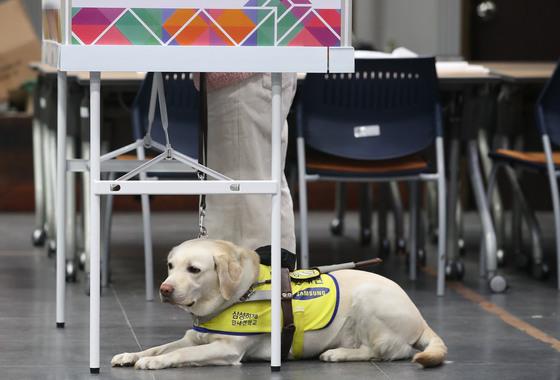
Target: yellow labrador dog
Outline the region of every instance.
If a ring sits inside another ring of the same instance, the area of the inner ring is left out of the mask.
[[[306,358],[318,357],[323,361],[332,362],[377,360],[384,361],[410,358],[425,367],[437,366],[443,362],[447,352],[446,346],[440,337],[430,328],[406,293],[395,283],[384,277],[367,272],[354,270],[341,270],[331,273],[339,283],[340,301],[338,312],[329,326],[321,330],[306,332],[303,353]],[[168,277],[161,286],[160,292],[162,300],[176,305],[197,317],[208,316],[227,308],[238,301],[258,279],[259,259],[257,254],[228,242],[211,240],[191,240],[173,248],[168,257]],[[159,369],[171,367],[217,365],[236,365],[248,360],[270,360],[270,334],[236,336],[207,333],[188,330],[183,339],[135,353],[125,353],[114,356],[111,362],[112,366],[134,366],[138,369]]]

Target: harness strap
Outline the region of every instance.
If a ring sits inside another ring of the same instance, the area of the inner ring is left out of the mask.
[[[281,356],[283,360],[287,359],[292,346],[295,330],[292,302],[292,291],[290,277],[288,268],[281,268],[281,306],[283,314],[283,324],[281,336]]]

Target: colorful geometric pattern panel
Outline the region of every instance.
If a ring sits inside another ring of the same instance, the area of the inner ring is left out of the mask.
[[[310,0],[248,0],[241,8],[215,9],[206,7],[194,8],[149,8],[117,7],[113,8],[91,7],[72,8],[72,31],[73,43],[84,45],[143,45],[218,46],[341,46],[341,7],[328,9],[315,7]]]

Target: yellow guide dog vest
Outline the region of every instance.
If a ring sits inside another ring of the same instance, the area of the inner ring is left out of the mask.
[[[292,348],[292,354],[296,359],[301,357],[303,353],[304,332],[322,329],[330,325],[336,314],[339,302],[339,295],[338,284],[335,278],[329,274],[322,274],[318,277],[313,278],[308,281],[291,281],[292,295],[292,304],[295,327],[295,331]],[[195,321],[193,328],[195,331],[231,335],[246,335],[266,333],[271,333],[271,304],[269,300],[249,301],[234,304],[219,314],[204,322]],[[260,264],[258,284],[253,290],[258,291],[271,291],[271,284],[266,282],[271,279],[271,267]]]

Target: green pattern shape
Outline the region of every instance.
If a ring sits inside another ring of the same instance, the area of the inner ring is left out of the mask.
[[[72,37],[72,44],[75,45],[80,45],[79,41],[73,36]]]
[[[83,8],[74,7],[72,9],[72,18]]]
[[[292,14],[290,13],[283,17],[278,23],[278,40],[295,24],[300,20]],[[285,38],[284,41],[287,39],[291,39],[291,37],[296,35],[303,27],[301,22],[290,32],[289,37]]]
[[[161,39],[163,39],[163,32],[162,28],[163,20],[163,10],[161,9],[137,8],[132,9],[135,13],[154,33],[156,35]]]
[[[140,23],[130,12],[126,12],[117,22],[115,25],[124,36],[130,41],[132,45],[160,45],[156,38],[150,34],[146,28],[142,25]]]
[[[257,46],[274,46],[275,44],[274,36],[275,20],[274,15],[271,15],[259,28],[257,32]],[[266,16],[270,14],[270,11],[266,10],[267,11],[259,11],[258,19],[260,23]]]
[[[282,0],[273,0],[266,6],[269,7],[273,7],[277,9],[277,17],[279,18],[289,9],[280,1]]]

